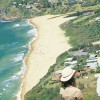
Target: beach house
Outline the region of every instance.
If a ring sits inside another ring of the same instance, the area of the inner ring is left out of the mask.
[[[96,70],[96,69],[98,66],[97,57],[96,59],[97,55],[95,54],[89,54],[89,57],[86,61],[87,64],[85,65],[91,69]]]
[[[77,60],[73,60],[73,57],[65,59],[64,66],[65,67],[70,67],[73,68],[76,64],[77,66]]]
[[[59,70],[55,72],[54,73],[52,77],[52,80],[55,81],[60,79],[62,72],[62,70]]]

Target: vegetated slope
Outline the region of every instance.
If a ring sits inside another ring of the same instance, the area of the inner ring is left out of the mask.
[[[56,64],[52,65],[48,71],[48,73],[43,77],[45,78],[42,78],[38,84],[30,91],[25,95],[25,100],[61,100],[60,96],[59,95],[59,85],[60,85],[58,81],[52,81],[52,78],[55,71],[59,69],[60,69],[64,68],[60,66],[63,65],[64,61],[68,55],[68,53],[66,52],[64,53],[57,58]]]
[[[70,57],[67,51],[66,51],[57,58],[56,64],[52,65],[49,70],[47,74],[43,77],[37,85],[25,95],[25,100],[61,100],[61,97],[59,93],[60,89],[60,82],[58,81],[53,81],[52,78],[54,74],[55,71],[60,70],[64,68],[64,65],[63,67],[65,59]],[[98,96],[97,98],[96,89],[96,79],[93,74],[89,74],[88,77],[90,78],[86,79],[88,78],[81,78],[77,79],[77,86],[81,89],[83,94],[84,100],[99,100]]]
[[[65,30],[65,35],[70,37],[70,41],[69,41],[73,46],[82,45],[86,44],[87,45],[95,41],[99,41],[100,39],[100,18],[99,20],[100,16],[99,18],[100,14],[100,9],[96,10],[91,13],[92,12],[86,12],[85,14],[83,13],[84,14],[78,17],[78,18],[73,20],[68,23],[63,23],[65,24],[61,25],[61,28]],[[86,14],[88,15],[85,15]]]
[[[87,10],[94,9],[92,10],[100,8],[100,1],[98,0],[52,0],[49,2],[48,2],[49,0],[1,0],[0,3],[0,18],[3,19],[9,20],[10,19],[28,18],[36,16],[38,16],[46,14],[62,14],[74,12],[78,12]]]

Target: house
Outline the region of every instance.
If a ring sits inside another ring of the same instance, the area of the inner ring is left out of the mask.
[[[19,6],[22,6],[22,4],[19,4]]]
[[[91,12],[87,12],[82,15],[89,16],[90,16],[94,14],[94,12],[90,11]]]
[[[97,60],[95,59],[87,59],[86,62],[89,63],[97,62]]]
[[[87,63],[92,62],[97,62],[97,57],[96,59],[97,56],[98,55],[93,53],[92,55],[90,52],[89,57],[86,61]]]
[[[73,57],[69,57],[71,58],[66,58],[64,63],[64,67],[70,67],[73,68],[76,64],[77,66],[77,60],[73,60]]]
[[[64,63],[64,67],[69,66],[71,61],[72,61],[73,58],[72,57],[70,58],[66,58]]]
[[[70,52],[70,55],[77,56],[85,56],[89,53],[82,51],[84,50],[78,50],[80,51],[76,51]]]
[[[77,0],[68,0],[68,2],[75,2]]]
[[[71,61],[71,65],[76,65],[77,63],[77,61]]]
[[[66,67],[70,65],[70,62],[64,62],[64,67]]]
[[[82,71],[80,72],[81,76],[87,76],[89,74],[85,71]]]
[[[96,62],[89,62],[85,65],[88,67],[92,69],[93,67],[93,69],[98,67],[98,63]]]
[[[59,70],[57,71],[53,74],[52,79],[53,81],[57,81],[58,80],[59,82],[62,72],[62,70]]]
[[[68,61],[64,62],[64,67],[70,67],[73,68],[76,64],[77,66],[77,61]]]
[[[48,2],[53,3],[57,3],[59,1],[57,0],[48,0]]]
[[[97,21],[100,21],[100,17],[98,17],[94,19]]]
[[[69,58],[66,58],[65,61],[72,61],[73,57]]]
[[[41,7],[41,4],[39,3],[34,3],[34,7]]]
[[[98,66],[98,63],[96,57],[98,56],[95,54],[88,54],[90,55],[88,59],[86,61],[87,64],[85,65],[91,69],[95,70]]]
[[[85,71],[78,71],[75,73],[75,77],[80,77],[87,76],[89,74]]]
[[[100,57],[97,57],[98,68],[99,66],[100,68]]]
[[[16,5],[17,3],[18,2],[13,2],[12,5]]]
[[[95,53],[91,54],[88,55],[90,55],[89,58],[91,59],[95,59],[97,56],[97,54],[93,54]]]
[[[97,60],[88,60],[87,64],[85,65],[91,69],[96,70],[97,66],[98,68],[98,64]]]
[[[26,9],[32,9],[32,6],[28,5],[26,5]]]

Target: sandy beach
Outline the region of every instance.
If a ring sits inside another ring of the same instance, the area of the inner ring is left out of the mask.
[[[25,59],[25,65],[27,66],[27,70],[24,76],[24,83],[22,89],[21,96],[21,100],[24,100],[24,95],[35,86],[44,75],[46,75],[47,72],[51,65],[52,65],[56,62],[56,58],[62,53],[67,50],[71,48],[71,47],[68,42],[69,38],[64,36],[64,31],[61,30],[59,26],[61,24],[71,19],[73,19],[73,17],[68,18],[64,16],[50,15],[44,15],[46,16],[42,16],[30,19],[30,22],[34,25],[36,25],[38,32],[38,37],[35,41],[31,43],[31,48],[29,53]]]

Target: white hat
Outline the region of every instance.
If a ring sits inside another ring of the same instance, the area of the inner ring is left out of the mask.
[[[76,71],[70,68],[71,67],[67,67],[62,70],[62,75],[60,80],[62,81],[66,81],[70,80]]]

